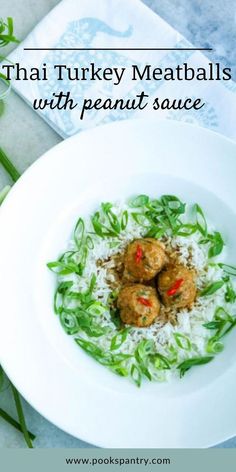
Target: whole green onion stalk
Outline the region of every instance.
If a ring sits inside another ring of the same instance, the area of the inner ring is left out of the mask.
[[[12,417],[4,410],[0,407],[0,416],[1,418],[23,434],[26,443],[29,448],[33,448],[32,442],[35,438],[34,434],[30,432],[27,428],[23,410],[19,393],[14,386],[10,382],[10,386],[12,391],[13,397],[15,404],[18,417],[18,422]],[[15,182],[20,175],[14,166],[8,158],[7,159],[7,164],[9,172],[12,177]],[[0,204],[1,204],[11,188],[8,184],[0,193]],[[4,373],[0,365],[0,388],[4,381]],[[4,160],[7,156],[4,153]],[[1,156],[1,149],[0,151],[0,158]],[[1,393],[1,387],[0,390]]]
[[[9,17],[5,20],[4,20],[0,18],[0,48],[4,47],[11,43],[19,43],[19,41],[14,35],[14,31],[13,18]],[[4,99],[6,97],[10,90],[11,85],[9,80],[7,80],[7,78],[1,71],[0,74],[0,80],[6,85],[6,89],[1,93],[0,94],[0,100]],[[0,61],[2,61],[6,58],[4,56],[0,56]]]
[[[24,437],[26,443],[29,448],[33,448],[32,442],[35,438],[35,435],[27,429],[26,423],[24,415],[21,401],[19,393],[16,389],[7,378],[1,366],[0,367],[0,393],[10,387],[12,392],[18,418],[18,421],[1,408],[0,409],[0,418],[2,419],[12,426],[18,431],[22,433]]]
[[[19,179],[20,175],[20,174],[14,165],[11,161],[7,156],[5,152],[0,148],[0,162],[12,179],[14,183],[15,182]]]
[[[13,19],[10,17],[8,17],[5,21],[2,19],[0,19],[0,47],[2,47],[6,46],[10,43],[19,43],[19,41],[14,35],[14,30]]]
[[[18,418],[18,422],[4,410],[0,407],[0,418],[2,419],[12,426],[17,430],[23,434],[26,443],[29,448],[33,448],[32,442],[36,436],[27,429],[25,418],[19,393],[15,387],[10,383],[9,383],[14,401]],[[0,47],[6,46],[10,43],[17,43],[19,42],[14,35],[13,20],[10,16],[6,20],[0,19]],[[0,149],[0,162],[15,183],[20,176],[20,174],[14,165],[1,148]],[[10,84],[5,75],[0,72],[0,78],[8,87],[0,97],[0,117],[4,111],[4,107],[2,99],[5,98],[10,89]],[[0,206],[11,188],[9,184],[0,191]],[[1,390],[1,386],[4,382],[5,375],[0,365],[0,392]],[[5,56],[0,56],[0,60],[4,60]]]

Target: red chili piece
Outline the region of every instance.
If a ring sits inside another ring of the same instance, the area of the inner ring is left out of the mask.
[[[143,251],[140,245],[137,245],[137,248],[135,257],[136,263],[140,263],[141,260],[143,256]]]
[[[183,284],[184,280],[185,279],[178,279],[171,288],[167,291],[167,295],[170,296],[176,295],[175,294],[181,286]]]
[[[150,302],[151,301],[143,297],[138,297],[138,299],[137,299],[139,303],[143,304],[143,305],[148,307],[152,307],[152,303]]]

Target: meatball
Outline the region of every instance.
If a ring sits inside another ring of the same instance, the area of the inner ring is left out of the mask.
[[[132,285],[124,286],[119,293],[117,305],[120,310],[120,316],[123,322],[126,324],[132,325],[140,327],[146,327],[151,325],[154,321],[158,315],[160,311],[160,303],[155,289],[151,287],[140,284],[134,284]]]
[[[146,238],[144,239],[139,239],[135,240],[128,245],[126,251],[124,258],[124,279],[128,281],[137,282],[144,282],[149,281],[155,277],[157,273],[161,271],[168,259],[165,253],[165,245],[155,239],[151,238]]]
[[[196,296],[196,288],[195,277],[196,275],[194,271],[189,269],[182,265],[174,265],[168,267],[159,274],[157,283],[157,287],[164,305],[168,306],[172,306],[176,308],[181,308],[190,307],[194,300]]]

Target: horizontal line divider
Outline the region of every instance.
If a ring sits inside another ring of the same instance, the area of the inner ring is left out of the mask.
[[[82,51],[211,51],[214,49],[210,48],[45,48],[41,48],[25,47],[24,50],[27,51],[71,51],[75,50]]]

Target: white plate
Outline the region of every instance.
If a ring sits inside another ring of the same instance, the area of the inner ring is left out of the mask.
[[[211,364],[193,369],[182,379],[169,384],[145,383],[140,390],[128,380],[116,376],[90,358],[64,333],[52,308],[52,299],[56,280],[46,267],[46,262],[55,259],[66,245],[77,216],[92,210],[103,200],[114,200],[138,193],[158,196],[164,193],[175,193],[188,202],[198,201],[209,217],[223,234],[228,246],[228,261],[236,264],[236,221],[234,212],[236,205],[235,179],[236,171],[236,145],[227,139],[203,129],[170,121],[137,120],[103,126],[70,138],[51,150],[34,164],[16,184],[2,206],[0,216],[0,258],[1,262],[0,283],[0,307],[1,317],[0,346],[1,362],[8,375],[22,394],[41,414],[61,428],[75,436],[94,444],[106,447],[152,448],[206,447],[227,439],[236,434],[236,413],[235,404],[236,376],[235,331],[226,339],[226,349]]]

